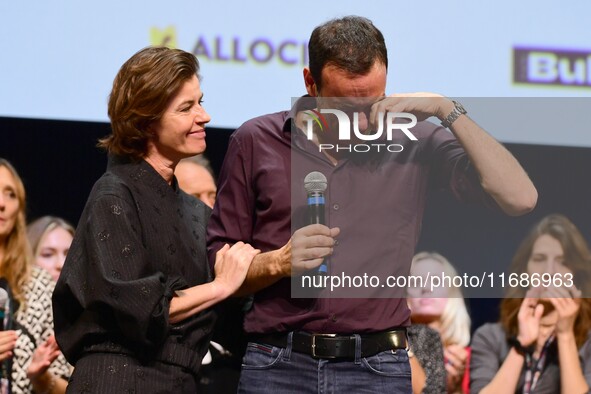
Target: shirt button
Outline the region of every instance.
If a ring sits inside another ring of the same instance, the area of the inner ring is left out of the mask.
[[[339,204],[334,204],[333,207],[334,210],[339,210],[340,207]]]
[[[338,239],[334,241],[334,246],[337,246],[339,244],[339,240]]]
[[[332,314],[330,318],[330,319],[332,322],[336,322],[337,320],[336,315],[334,314]]]

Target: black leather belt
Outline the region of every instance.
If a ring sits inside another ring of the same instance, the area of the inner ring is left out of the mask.
[[[356,341],[354,335],[327,334],[314,334],[297,331],[293,333],[292,346],[293,351],[306,354],[318,359],[355,358],[355,347]],[[394,330],[368,334],[361,334],[361,357],[368,357],[387,350],[402,349],[407,348],[406,328],[401,328]],[[278,334],[265,334],[254,336],[250,338],[252,342],[260,343],[283,348],[287,347],[288,337],[288,333],[282,333]]]

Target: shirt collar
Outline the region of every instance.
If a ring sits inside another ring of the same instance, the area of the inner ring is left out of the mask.
[[[307,94],[296,99],[293,99],[293,103],[291,108],[287,115],[283,127],[283,131],[290,134],[295,125],[294,123],[298,112],[299,112],[316,108],[316,99],[311,96]]]
[[[176,176],[173,176],[170,186],[165,180],[150,164],[143,159],[136,161],[127,156],[109,154],[108,159],[107,169],[111,170],[128,164],[131,178],[136,181],[141,181],[149,185],[157,190],[159,194],[165,195],[170,192],[172,192],[176,195],[178,195],[180,190]]]

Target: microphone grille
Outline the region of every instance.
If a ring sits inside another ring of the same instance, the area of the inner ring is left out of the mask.
[[[304,185],[305,189],[308,193],[313,192],[324,192],[327,187],[327,180],[326,176],[322,173],[317,171],[313,171],[306,175],[304,181]]]

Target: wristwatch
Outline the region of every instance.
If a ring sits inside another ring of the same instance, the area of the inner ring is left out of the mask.
[[[533,345],[527,346],[523,346],[519,340],[518,341],[517,337],[514,336],[507,339],[508,343],[512,347],[521,355],[531,354],[533,351]]]
[[[441,122],[441,125],[446,128],[449,128],[458,117],[463,114],[466,114],[467,112],[463,106],[458,102],[454,100],[451,101],[454,103],[454,108],[450,114]]]

